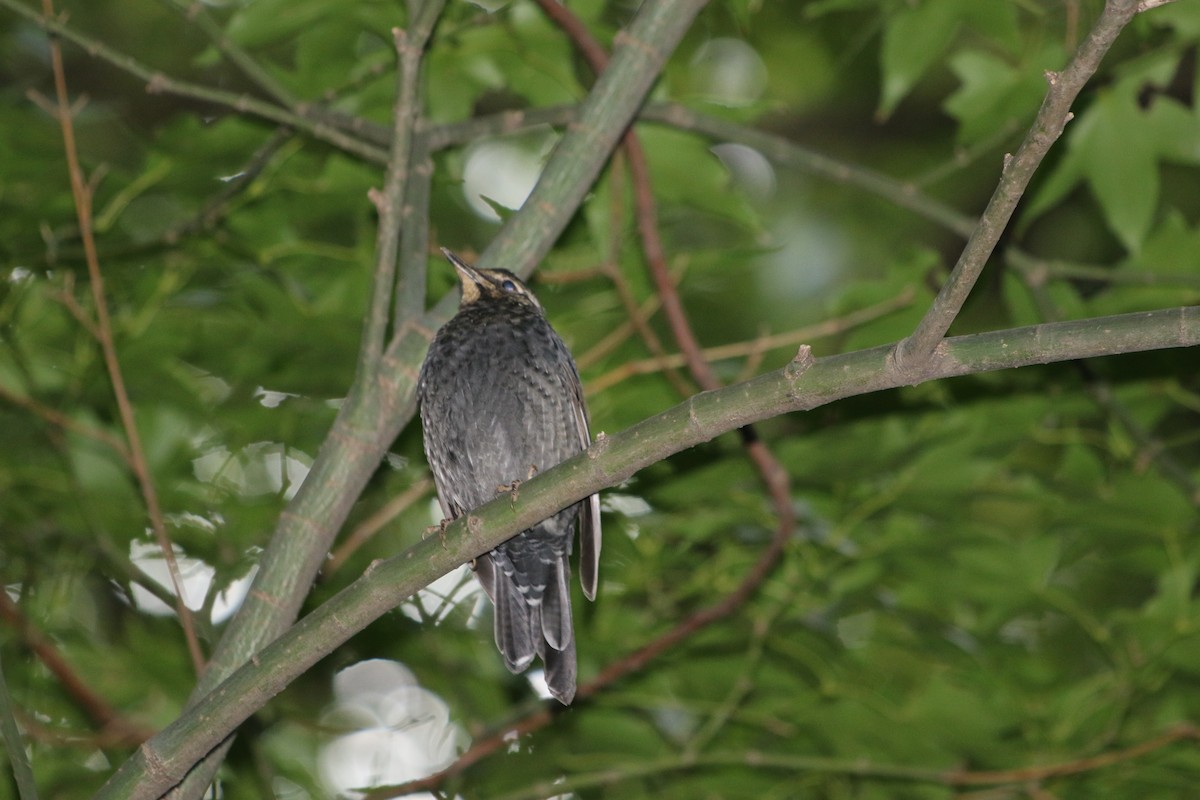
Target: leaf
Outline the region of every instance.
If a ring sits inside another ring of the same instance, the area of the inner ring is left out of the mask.
[[[333,10],[322,0],[258,0],[245,4],[232,16],[226,29],[227,35],[243,47],[258,47],[276,42],[294,39],[301,32],[317,27],[320,20],[333,14]]]
[[[958,0],[925,0],[919,4],[905,7],[891,15],[886,23],[880,57],[880,67],[882,84],[880,101],[876,111],[876,117],[886,119],[920,79],[936,62],[949,47],[962,22],[962,3]]]
[[[1061,61],[1061,51],[1057,45],[1051,45],[1016,64],[989,50],[962,50],[950,58],[949,66],[961,82],[960,88],[946,99],[942,107],[959,121],[959,140],[965,144],[987,139],[1017,122],[1032,119],[1045,92],[1045,83],[1041,71]]]
[[[1159,191],[1156,143],[1153,136],[1147,136],[1146,117],[1129,98],[1115,92],[1103,93],[1098,103],[1088,113],[1096,117],[1089,136],[1078,144],[1083,154],[1089,182],[1103,209],[1110,226],[1129,251],[1136,252],[1140,249],[1157,206]]]
[[[1152,131],[1156,147],[1162,159],[1193,165],[1200,164],[1200,108],[1187,109],[1173,98],[1160,96],[1154,99],[1145,116],[1147,127]]]

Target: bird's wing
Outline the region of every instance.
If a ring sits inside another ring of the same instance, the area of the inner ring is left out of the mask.
[[[580,579],[583,592],[590,601],[595,599],[598,583],[599,558],[601,547],[601,527],[599,497],[598,492],[582,500],[579,521],[580,547]],[[568,359],[566,369],[570,374],[564,377],[573,394],[574,421],[581,449],[586,450],[591,443],[587,414],[581,381],[573,362]]]

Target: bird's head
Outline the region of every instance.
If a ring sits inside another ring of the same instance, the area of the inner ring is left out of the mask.
[[[456,269],[462,288],[461,309],[482,301],[497,301],[523,304],[540,311],[542,307],[534,295],[514,273],[504,269],[484,269],[473,267],[462,260],[446,248],[442,248],[443,253]]]

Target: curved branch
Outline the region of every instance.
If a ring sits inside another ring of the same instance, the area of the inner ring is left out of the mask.
[[[807,346],[787,366],[743,383],[703,393],[615,435],[600,437],[590,450],[524,483],[519,500],[503,495],[447,527],[445,535],[424,540],[398,556],[376,564],[357,580],[287,631],[147,743],[108,781],[95,800],[156,798],[180,780],[193,765],[275,694],[346,640],[436,578],[582,498],[627,479],[642,468],[729,431],[779,414],[815,408],[843,398],[949,377],[1095,356],[1200,345],[1200,307],[1184,307],[1078,321],[1048,324],[946,339],[919,370],[898,371],[889,356],[894,344],[814,360]]]

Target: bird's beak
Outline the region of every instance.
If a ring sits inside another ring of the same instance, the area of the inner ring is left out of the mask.
[[[463,295],[462,300],[463,305],[473,302],[479,298],[484,280],[480,273],[448,249],[443,247],[439,248],[457,271],[462,288]]]

